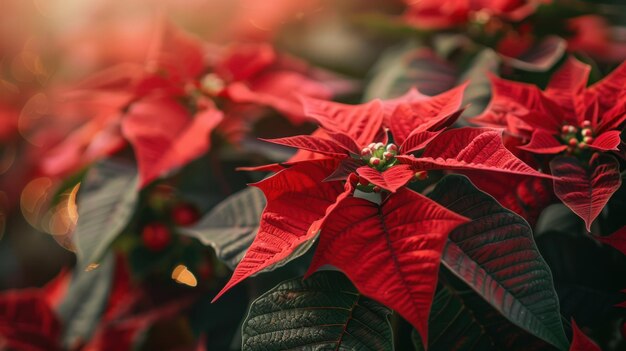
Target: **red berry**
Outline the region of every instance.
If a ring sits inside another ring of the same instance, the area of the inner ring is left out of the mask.
[[[583,128],[587,128],[591,127],[591,121],[587,120],[586,120],[582,122],[582,126]]]
[[[175,224],[182,226],[187,226],[197,222],[200,216],[197,209],[193,205],[189,204],[179,204],[172,209],[171,216]]]
[[[593,133],[591,129],[585,128],[581,131],[581,135],[585,137],[592,136]]]
[[[154,251],[161,251],[169,245],[171,241],[171,234],[168,228],[164,225],[160,223],[152,223],[145,226],[142,231],[142,239],[144,244],[149,250]]]
[[[570,138],[568,142],[569,145],[573,147],[576,147],[574,146],[578,145],[578,140],[575,138]]]
[[[563,125],[561,130],[562,134],[567,134],[569,131],[569,127],[571,126],[567,125]]]

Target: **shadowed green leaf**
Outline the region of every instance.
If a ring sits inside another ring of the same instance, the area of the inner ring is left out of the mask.
[[[80,187],[77,204],[79,217],[76,229],[73,234],[73,238],[77,251],[79,269],[84,269],[92,263],[97,263],[115,239],[126,228],[134,213],[138,198],[137,175],[135,168],[127,164],[106,160],[97,164],[90,169]]]
[[[258,229],[261,217],[266,201],[262,191],[255,187],[249,187],[234,194],[220,203],[194,225],[190,227],[179,228],[178,232],[195,238],[214,249],[217,257],[232,269],[237,265],[254,239]]]
[[[298,278],[283,282],[256,300],[252,305],[243,326],[243,349],[251,351],[258,350],[268,351],[277,350],[392,350],[392,331],[388,318],[391,313],[389,309],[359,294],[346,277],[342,273],[335,271],[319,271],[306,280]]]
[[[562,350],[567,350],[569,344],[564,332],[560,314],[558,298],[555,292],[552,276],[549,267],[541,256],[535,244],[530,227],[524,219],[504,208],[494,198],[476,189],[467,177],[454,175],[444,178],[429,196],[450,210],[472,219],[471,222],[461,225],[450,233],[442,258],[443,264],[473,289],[511,322]]]

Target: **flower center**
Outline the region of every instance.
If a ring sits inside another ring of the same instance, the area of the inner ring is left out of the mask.
[[[386,145],[380,142],[376,143],[371,143],[366,147],[361,150],[361,159],[365,162],[371,167],[379,171],[383,171],[391,167],[396,164],[397,160],[395,157],[398,149],[396,145],[392,143],[386,144]]]
[[[571,125],[566,125],[562,126],[560,138],[563,144],[567,145],[567,154],[576,154],[588,149],[588,145],[594,141],[594,132],[591,126],[591,121],[584,121],[579,129],[578,127]]]
[[[214,73],[209,73],[202,78],[200,82],[200,89],[208,95],[215,96],[222,92],[225,87],[225,83],[224,80]]]

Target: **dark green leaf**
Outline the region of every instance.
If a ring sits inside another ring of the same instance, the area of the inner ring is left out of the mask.
[[[63,325],[63,344],[69,349],[73,346],[80,340],[84,341],[90,338],[100,320],[101,315],[106,305],[113,280],[113,273],[115,265],[115,260],[112,254],[108,253],[101,261],[97,269],[90,271],[76,270],[66,294],[57,308],[57,313]]]
[[[78,211],[79,217],[76,229],[73,235],[73,239],[77,250],[79,269],[83,269],[93,263],[97,263],[113,241],[127,226],[135,211],[138,195],[136,170],[129,165],[109,160],[105,160],[97,164],[89,171],[81,185],[78,196]]]
[[[561,320],[558,301],[549,267],[542,258],[535,244],[531,229],[524,219],[499,205],[495,199],[475,188],[467,177],[454,175],[444,178],[430,195],[435,201],[452,210],[473,220],[460,226],[450,233],[442,258],[443,264],[471,287],[511,322],[562,350],[566,350],[569,344],[564,332]]]
[[[359,293],[342,273],[335,271],[322,271],[314,274],[308,279],[297,278],[283,282],[256,300],[252,305],[243,327],[243,350],[251,350],[392,350],[392,333],[388,317],[392,311]]]
[[[509,322],[497,311],[466,286],[462,288],[455,288],[451,285],[447,284],[441,286],[434,298],[429,320],[429,351],[495,351],[506,350],[510,351],[543,350],[555,350],[552,346],[536,338]],[[416,350],[424,350],[418,333],[414,330],[413,337]]]
[[[192,227],[181,228],[177,230],[182,234],[196,238],[206,245],[210,245],[215,251],[217,257],[231,268],[235,267],[241,259],[252,242],[257,232],[261,215],[266,203],[265,198],[262,191],[255,187],[249,187],[229,197],[219,204]]]

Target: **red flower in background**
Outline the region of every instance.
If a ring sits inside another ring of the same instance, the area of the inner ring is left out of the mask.
[[[550,2],[550,0],[439,0],[405,0],[407,7],[404,17],[406,21],[418,27],[432,29],[440,29],[463,25],[473,20],[483,21],[487,18],[494,17],[510,22],[517,22],[524,19],[534,12],[540,4]]]
[[[620,185],[619,162],[608,152],[618,152],[621,141],[620,136],[626,117],[626,88],[626,65],[622,65],[603,80],[586,88],[590,67],[570,58],[559,71],[555,73],[544,92],[534,85],[508,81],[492,76],[493,97],[486,111],[474,121],[480,124],[506,127],[510,134],[530,141],[517,149],[539,155],[552,155],[550,166],[553,175],[559,178],[554,181],[556,195],[569,207],[586,222],[588,228]]]
[[[145,67],[131,64],[119,66],[100,74],[85,82],[69,96],[69,103],[62,105],[57,113],[89,116],[88,120],[51,151],[42,166],[45,173],[55,175],[66,174],[99,158],[115,153],[128,142],[132,145],[138,162],[142,186],[200,156],[210,148],[210,133],[221,123],[229,131],[240,129],[261,115],[262,110],[246,111],[245,118],[240,110],[250,104],[271,107],[283,114],[296,124],[304,120],[295,92],[314,97],[329,98],[332,92],[332,85],[309,77],[318,73],[296,59],[278,55],[268,44],[253,44],[233,45],[227,48],[212,47],[170,26],[165,26]],[[231,137],[236,139],[240,134]]]
[[[268,141],[324,155],[319,159],[306,159],[285,163],[286,168],[256,184],[265,194],[268,200],[257,236],[226,286],[218,296],[246,278],[288,258],[319,235],[319,242],[309,274],[324,264],[331,264],[345,272],[360,291],[396,310],[416,327],[426,344],[427,332],[427,318],[435,289],[441,253],[448,233],[467,219],[450,211],[418,193],[405,187],[406,182],[424,180],[429,169],[467,169],[533,176],[542,176],[510,153],[501,142],[501,131],[468,127],[444,132],[460,115],[464,85],[434,97],[425,96],[414,90],[397,99],[352,106],[320,100],[304,99],[305,114],[319,122],[321,129],[313,135],[289,137]]]

